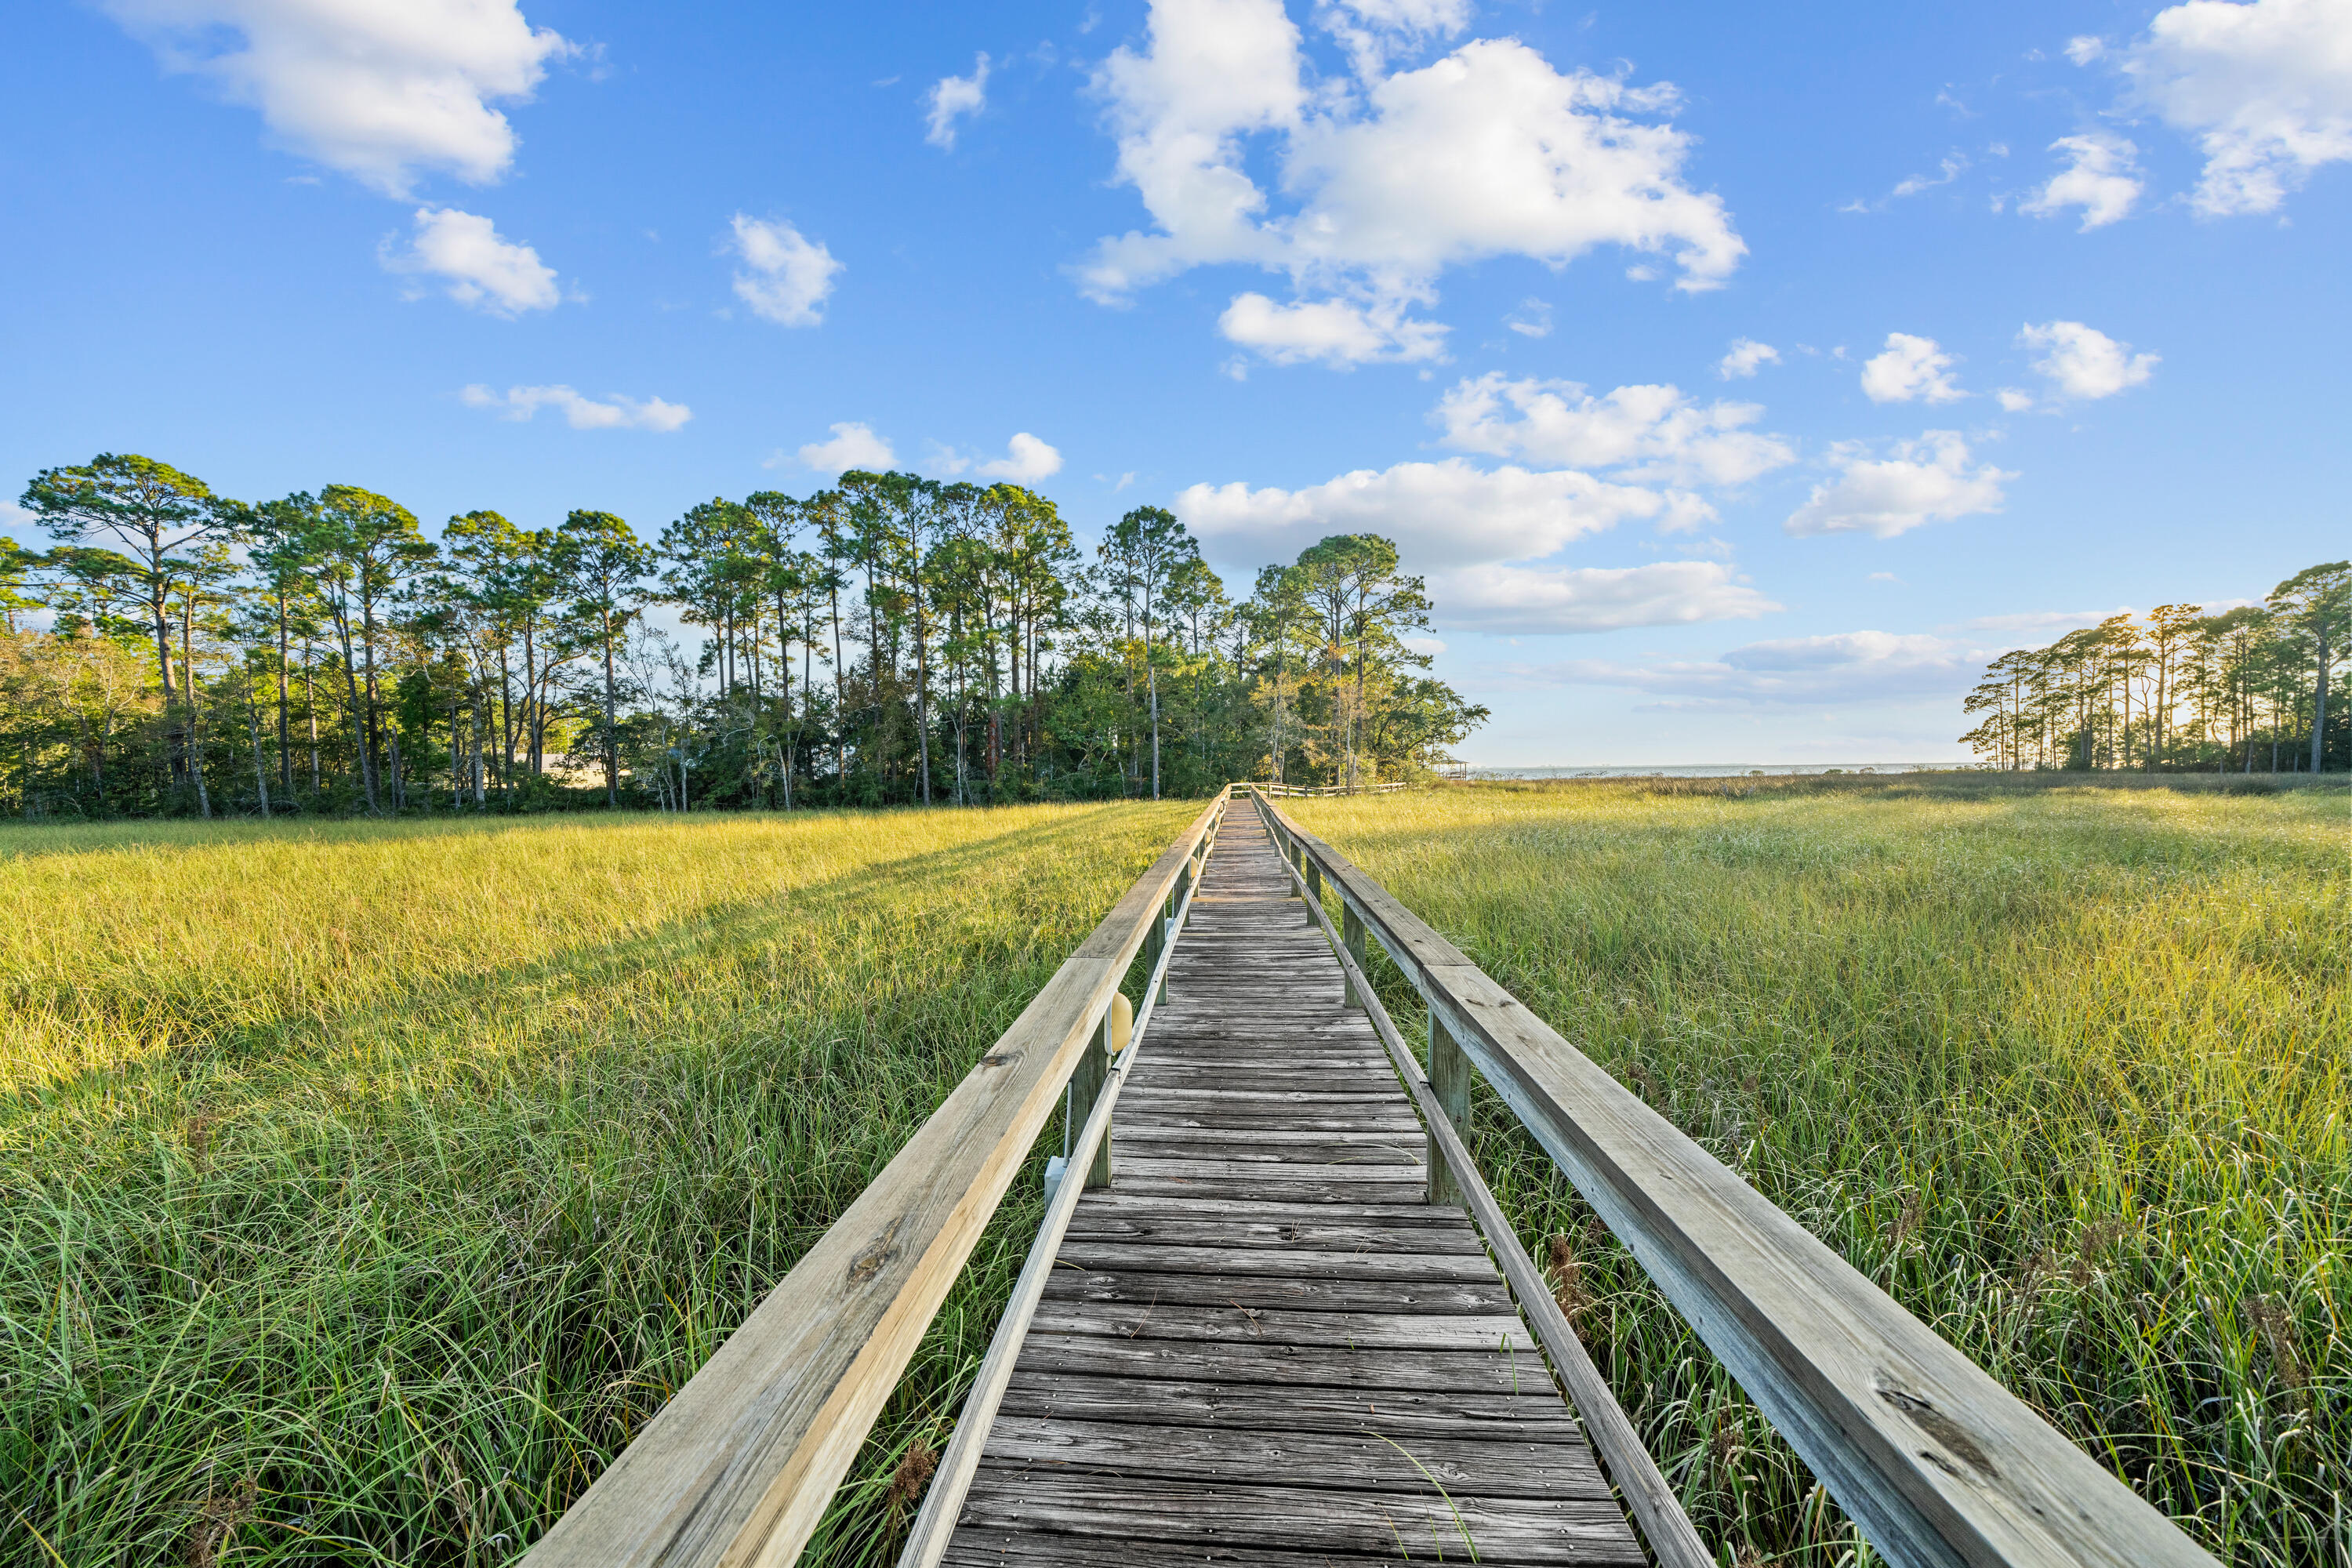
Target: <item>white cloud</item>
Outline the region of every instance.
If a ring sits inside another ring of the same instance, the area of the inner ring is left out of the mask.
[[[1402,300],[1375,301],[1368,306],[1334,299],[1282,305],[1257,292],[1245,292],[1234,298],[1219,320],[1220,331],[1227,340],[1252,350],[1278,365],[1318,361],[1341,369],[1376,361],[1417,361],[1442,357],[1446,326],[1406,317]]]
[[[214,80],[229,99],[258,109],[274,142],[394,197],[407,197],[421,171],[446,171],[475,184],[496,181],[511,163],[517,141],[511,126],[492,103],[528,101],[548,63],[572,48],[559,34],[530,26],[514,0],[102,0],[110,15],[153,47],[167,68],[194,72]]]
[[[1229,541],[1251,556],[1292,555],[1332,532],[1375,532],[1395,540],[1409,560],[1424,568],[1541,559],[1578,538],[1630,519],[1647,521],[1668,514],[1673,502],[1652,489],[1612,484],[1573,470],[1534,471],[1513,466],[1483,471],[1459,458],[1437,463],[1408,462],[1382,470],[1358,470],[1302,489],[1195,483],[1176,496],[1173,509],[1193,532],[1214,544]]]
[[[1959,433],[1930,430],[1915,441],[1896,442],[1891,457],[1874,459],[1862,443],[1848,443],[1832,449],[1832,461],[1841,469],[1836,479],[1816,486],[1808,501],[1784,522],[1786,532],[1801,536],[1845,531],[1867,531],[1885,539],[1928,522],[1999,510],[2005,500],[2001,485],[2018,476],[1986,464],[1971,468],[1969,449]]]
[[[541,406],[558,408],[573,429],[633,428],[667,433],[677,430],[691,418],[690,407],[655,397],[640,400],[615,394],[600,402],[583,395],[568,385],[513,386],[501,395],[478,383],[463,388],[458,396],[467,406],[499,410],[509,420],[529,421]]]
[[[1615,686],[1651,694],[1668,708],[1693,709],[1832,704],[1885,700],[1914,700],[1965,690],[1980,674],[1980,650],[1937,636],[1864,631],[1762,641],[1728,651],[1716,659],[1633,664],[1606,660],[1574,660],[1549,666],[1523,667],[1513,672],[1532,682]]]
[[[2084,232],[2117,221],[2127,215],[2145,187],[2137,166],[2137,148],[2130,141],[2100,132],[2059,139],[2050,149],[2067,156],[2070,166],[2054,175],[2019,208],[2030,216],[2056,216],[2071,206],[2082,209],[2081,230]]]
[[[1518,311],[1505,319],[1505,325],[1515,333],[1533,339],[1539,339],[1549,335],[1553,328],[1553,309],[1548,302],[1533,298],[1524,300]]]
[[[2175,129],[2195,136],[2206,161],[2192,204],[2201,214],[2215,216],[2271,212],[2318,166],[2352,159],[2352,20],[2343,0],[2254,0],[2249,4],[2191,0],[2158,13],[2119,60],[2136,100]]]
[[[1935,340],[1900,332],[1890,332],[1884,351],[1865,363],[1861,378],[1862,388],[1874,402],[1908,402],[1916,399],[1937,405],[1966,396],[1949,374],[1955,358],[1942,352]]]
[[[501,239],[489,218],[451,209],[425,207],[415,211],[414,234],[405,250],[380,247],[379,258],[389,271],[410,274],[428,274],[446,279],[446,291],[454,300],[509,319],[523,311],[553,308],[561,299],[555,271],[542,263],[532,247]]]
[[[2085,66],[2104,58],[2108,51],[2105,39],[2095,36],[2085,35],[2071,37],[2063,49],[2067,57],[2076,66]]]
[[[1433,658],[1447,652],[1448,646],[1443,639],[1429,636],[1415,635],[1405,637],[1400,639],[1410,651],[1422,656]]]
[[[2001,408],[2008,413],[2022,413],[2033,407],[2034,400],[2031,394],[2020,388],[2003,387],[1997,390],[1995,395]]]
[[[1156,226],[1101,241],[1077,274],[1087,294],[1110,303],[1195,266],[1239,262],[1286,273],[1303,300],[1371,320],[1429,301],[1444,268],[1491,256],[1522,255],[1560,267],[1594,247],[1612,244],[1675,261],[1684,289],[1718,287],[1746,252],[1718,197],[1689,189],[1682,173],[1691,139],[1654,118],[1674,107],[1672,88],[1637,89],[1580,69],[1562,76],[1538,53],[1512,39],[1474,40],[1423,68],[1383,74],[1388,45],[1459,29],[1465,7],[1417,0],[1360,4],[1325,14],[1327,25],[1378,44],[1354,52],[1361,79],[1351,89],[1310,92],[1303,83],[1299,33],[1278,0],[1154,0],[1146,50],[1117,49],[1094,78],[1118,142],[1118,179],[1135,187]],[[1293,209],[1277,215],[1247,164],[1255,145],[1265,145]],[[1382,357],[1402,357],[1392,340]]]
[[[1496,634],[1581,633],[1755,617],[1783,608],[1738,580],[1731,567],[1719,562],[1683,561],[1622,568],[1583,568],[1489,564],[1464,567],[1436,574],[1429,583],[1432,597],[1447,626]]]
[[[844,266],[820,243],[806,239],[791,222],[754,219],[739,212],[731,220],[731,248],[746,266],[733,276],[733,291],[757,316],[783,326],[817,325],[823,319],[822,308]]]
[[[1775,347],[1743,336],[1734,341],[1727,353],[1717,363],[1717,372],[1720,379],[1752,378],[1764,363],[1780,363],[1781,356]]]
[[[803,465],[814,471],[835,476],[851,469],[888,470],[896,459],[891,445],[862,422],[839,422],[829,426],[832,440],[801,446],[796,455]]]
[[[1065,464],[1062,455],[1057,449],[1032,434],[1021,432],[1011,437],[1007,458],[981,465],[977,472],[983,476],[1026,485],[1045,479],[1059,471]]]
[[[977,115],[984,110],[986,83],[991,70],[991,58],[984,51],[977,56],[972,76],[967,77],[947,76],[936,83],[928,94],[927,142],[946,150],[954,149],[959,119]]]
[[[1970,162],[1964,154],[1955,153],[1941,159],[1938,174],[1933,176],[1912,175],[1898,183],[1890,193],[1890,199],[1903,198],[1953,182],[1970,166]]]
[[[1570,466],[1621,468],[1627,478],[1668,483],[1734,486],[1794,460],[1794,453],[1781,438],[1746,430],[1763,412],[1759,405],[1724,401],[1699,405],[1673,385],[1632,385],[1595,398],[1577,383],[1535,379],[1509,380],[1497,371],[1462,381],[1444,396],[1433,417],[1444,425],[1445,444],[1461,449]]]
[[[1469,0],[1329,0],[1317,8],[1316,21],[1345,47],[1360,77],[1374,78],[1392,53],[1418,48],[1433,37],[1457,36],[1467,25],[1473,9]]]
[[[2108,396],[2149,380],[2160,358],[2152,353],[2130,353],[2129,347],[2079,321],[2056,321],[2023,327],[2017,341],[2022,348],[2043,351],[2032,367],[2051,381],[2062,396],[2092,401]]]

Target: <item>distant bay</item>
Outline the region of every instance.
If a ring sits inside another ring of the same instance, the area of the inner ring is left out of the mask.
[[[1734,777],[1759,773],[1769,775],[1815,775],[1835,773],[1903,773],[1962,765],[1949,763],[1738,763],[1601,766],[1562,765],[1508,766],[1478,766],[1446,770],[1447,776],[1470,779],[1528,780],[1572,778],[1674,777]]]

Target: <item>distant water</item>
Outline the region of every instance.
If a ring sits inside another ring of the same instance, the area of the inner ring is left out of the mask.
[[[1478,779],[1516,780],[1641,777],[1647,776],[1706,778],[1744,776],[1758,773],[1769,775],[1815,775],[1837,771],[1846,773],[1902,773],[1958,765],[1953,763],[1738,763],[1608,766],[1579,766],[1573,765],[1470,767],[1453,775]]]

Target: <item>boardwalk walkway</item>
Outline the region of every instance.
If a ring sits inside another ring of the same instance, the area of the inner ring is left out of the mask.
[[[1297,900],[1265,827],[1245,809],[1228,816],[1170,965],[1169,983],[1117,1108],[1112,1186],[1080,1200],[947,1552],[950,1565],[1069,1563],[1114,1568],[1213,1562],[1281,1568],[1437,1559],[1489,1564],[1640,1563],[1643,1556],[1464,1210],[1426,1203],[1423,1131],[1366,1017],[1344,1005],[1342,970]]]

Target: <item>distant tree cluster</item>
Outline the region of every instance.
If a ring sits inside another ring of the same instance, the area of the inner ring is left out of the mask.
[[[2319,771],[2352,767],[2352,731],[2334,672],[2346,662],[2352,623],[2352,561],[2316,564],[2280,584],[2264,603],[2209,615],[2193,604],[2160,605],[2142,618],[2122,614],[2067,634],[2047,647],[2014,650],[1993,661],[1965,708],[1984,719],[1962,738],[1988,765],[2006,769],[2119,769],[2198,771]]]
[[[20,501],[58,543],[44,553],[0,540],[0,789],[25,817],[520,810],[597,804],[672,810],[1200,795],[1238,776],[1360,784],[1427,770],[1488,714],[1433,678],[1406,638],[1428,621],[1424,589],[1377,535],[1336,536],[1259,574],[1251,598],[1235,604],[1178,519],[1155,506],[1129,510],[1087,559],[1054,502],[1030,490],[854,470],[805,500],[770,491],[693,506],[648,544],[612,512],[583,510],[535,530],[484,510],[451,518],[435,542],[407,508],[348,484],[248,505],[146,457],[104,455],[36,476]],[[646,618],[657,603],[701,635],[690,651]]]

